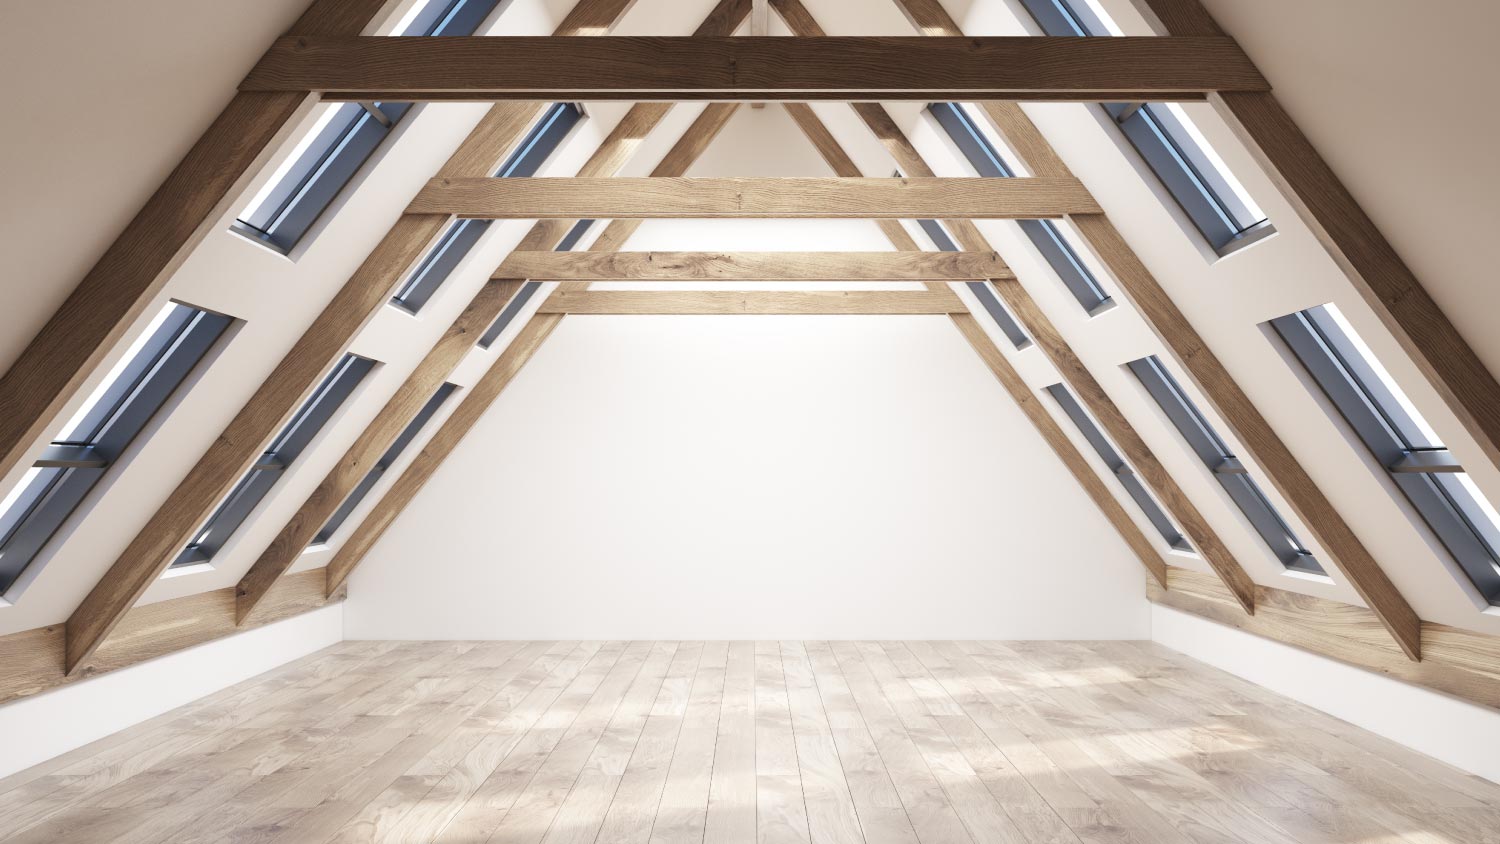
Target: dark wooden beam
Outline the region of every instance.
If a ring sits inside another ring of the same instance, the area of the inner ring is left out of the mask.
[[[1038,95],[1076,99],[1106,92],[1133,100],[1153,100],[1183,92],[1266,91],[1268,84],[1232,39],[1222,37],[1089,39],[1034,37],[937,38],[904,37],[709,38],[636,36],[593,38],[586,47],[545,37],[363,38],[281,38],[240,85],[243,91],[339,93],[363,99],[375,92],[415,101],[439,95],[543,100],[593,98],[766,101],[818,99],[1011,99]]]
[[[979,280],[1011,277],[1011,272],[995,253],[955,252],[918,253],[898,252],[594,252],[518,251],[511,254],[494,273],[494,277],[570,281],[630,280],[701,281],[794,280],[798,281],[903,280]]]
[[[493,219],[610,218],[656,219],[785,218],[907,219],[923,217],[954,218],[1044,218],[1076,213],[1096,213],[1100,210],[1077,179],[1009,178],[717,178],[650,177],[638,178],[438,178],[431,180],[408,206],[408,214],[454,214],[460,217]]]

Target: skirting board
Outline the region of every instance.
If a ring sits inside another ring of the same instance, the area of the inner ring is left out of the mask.
[[[1152,638],[1156,642],[1471,773],[1500,783],[1500,712],[1393,679],[1297,648],[1235,629],[1159,604],[1152,604]]]
[[[343,604],[336,603],[303,614],[190,647],[134,665],[0,705],[0,777],[8,776],[343,640]]]

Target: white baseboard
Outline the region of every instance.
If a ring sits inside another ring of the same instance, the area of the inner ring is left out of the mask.
[[[0,706],[0,777],[7,776],[338,642],[343,638],[342,604],[340,603],[190,648]]]
[[[1152,611],[1152,639],[1161,644],[1476,775],[1500,783],[1500,712],[1456,699],[1154,603]]]

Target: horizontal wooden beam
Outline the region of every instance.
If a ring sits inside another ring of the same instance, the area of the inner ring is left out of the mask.
[[[513,251],[492,277],[568,281],[639,280],[676,281],[744,281],[767,280],[810,281],[883,281],[978,280],[1013,277],[1011,272],[995,252],[600,252]]]
[[[364,98],[373,91],[412,101],[453,94],[501,99],[561,99],[602,98],[688,100],[787,101],[826,98],[896,100],[1028,98],[1038,94],[1076,99],[1106,92],[1132,100],[1156,100],[1167,94],[1270,90],[1268,84],[1234,40],[1223,37],[1128,37],[1091,39],[1034,37],[923,38],[919,37],[780,37],[595,37],[586,44],[545,37],[351,38],[279,38],[241,85],[241,90],[339,92]]]
[[[1071,178],[698,178],[673,177],[601,178],[468,178],[440,177],[430,180],[407,207],[408,214],[454,214],[460,217],[488,219],[719,219],[852,219],[973,218],[996,219],[1053,218],[1101,211],[1082,184]]]
[[[1422,661],[1411,661],[1396,644],[1374,612],[1363,607],[1257,585],[1255,615],[1244,614],[1225,586],[1213,576],[1177,568],[1169,568],[1166,590],[1147,580],[1148,597],[1156,603],[1396,679],[1500,710],[1500,638],[1430,622],[1421,622]]]
[[[69,675],[64,668],[65,626],[60,624],[0,636],[0,703],[48,690],[75,681],[136,664],[255,627],[295,616],[343,599],[342,591],[325,598],[324,573],[316,569],[287,575],[276,582],[243,627],[235,624],[235,588],[223,588],[131,608],[122,618],[110,639],[98,649],[85,669]]]
[[[967,309],[959,298],[949,290],[909,290],[905,291],[766,291],[744,292],[698,291],[556,291],[540,309],[538,313],[646,315],[708,315],[731,314],[780,315],[803,314],[843,315],[860,314],[934,314],[967,313]]]

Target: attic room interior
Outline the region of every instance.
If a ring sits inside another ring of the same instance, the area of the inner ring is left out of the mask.
[[[14,106],[0,141],[5,300],[0,349],[0,834],[4,842],[861,842],[1481,844],[1500,841],[1500,291],[1483,251],[1497,220],[1492,97],[1500,7],[1477,0],[410,0],[84,1],[0,7],[0,65]]]

